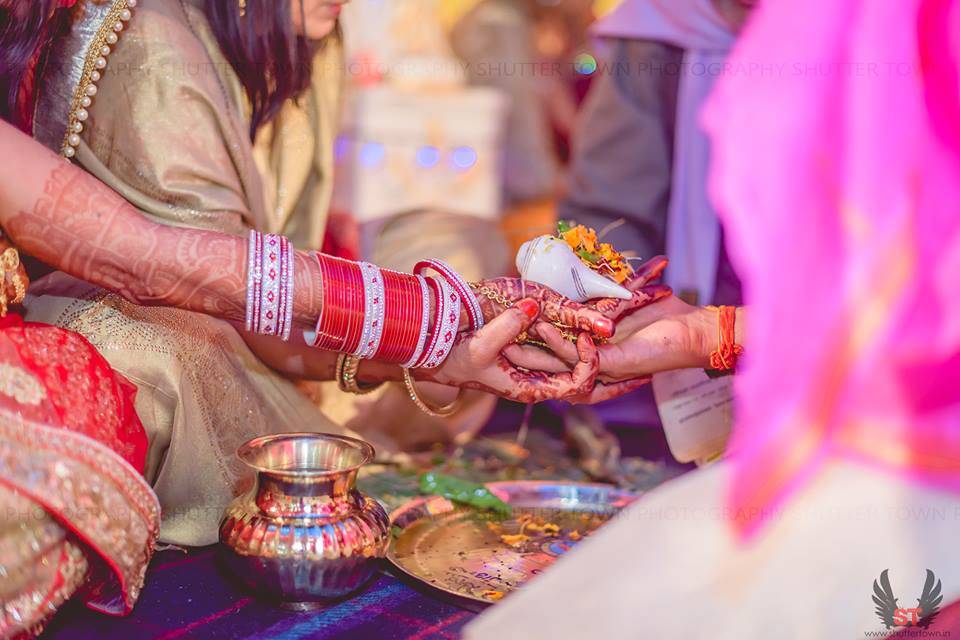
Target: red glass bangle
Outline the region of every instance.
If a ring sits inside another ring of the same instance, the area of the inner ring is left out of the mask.
[[[414,276],[386,270],[382,270],[386,300],[384,332],[380,349],[375,356],[378,360],[400,363],[410,358],[417,345],[422,318],[422,307],[418,281]]]
[[[375,355],[376,359],[389,362],[393,362],[400,345],[404,339],[403,332],[404,300],[402,283],[397,274],[384,270],[382,274],[384,286],[385,305],[384,310],[384,329],[379,349]]]
[[[440,329],[444,312],[445,300],[440,286],[435,278],[429,277],[426,281],[435,301],[435,309],[430,324],[430,333],[424,349],[418,361],[414,364],[412,368],[419,368],[423,366],[435,349],[440,333]]]
[[[355,263],[325,255],[315,254],[320,266],[322,282],[322,306],[316,329],[316,337],[313,346],[323,349],[348,353],[356,350],[362,330],[364,315],[363,281],[359,266]]]
[[[347,325],[347,339],[344,345],[344,351],[348,353],[354,353],[357,349],[361,338],[365,313],[363,281],[362,274],[358,265],[348,261],[338,260],[338,266],[342,272],[341,285],[347,293],[347,302],[344,308]]]

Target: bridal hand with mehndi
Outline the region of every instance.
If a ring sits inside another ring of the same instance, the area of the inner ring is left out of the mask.
[[[0,139],[18,161],[5,164],[4,186],[0,193],[0,222],[13,239],[35,257],[67,273],[117,293],[133,304],[154,306],[174,306],[243,323],[250,320],[250,241],[209,231],[174,228],[150,222],[112,190],[75,167],[62,162],[13,127],[0,122]],[[640,294],[626,304],[600,301],[600,309],[571,302],[545,287],[508,278],[482,282],[474,292],[493,291],[496,301],[480,294],[481,312],[490,325],[488,330],[461,337],[446,366],[416,375],[453,385],[486,390],[524,402],[567,396],[583,396],[593,400],[625,389],[634,382],[614,388],[593,388],[597,367],[596,348],[588,335],[579,339],[572,368],[553,375],[524,371],[512,365],[500,352],[523,331],[530,331],[533,320],[521,310],[510,308],[524,298],[533,298],[542,326],[556,323],[607,338],[615,332],[614,320],[628,307],[647,303],[660,293],[644,291],[647,276],[658,271],[652,267],[638,280]],[[306,252],[290,254],[296,267],[286,311],[287,326],[313,327],[324,306],[318,260]],[[284,346],[281,340],[265,338],[261,357],[269,355],[279,369],[295,375],[315,373],[328,378],[332,359],[314,350],[318,360],[311,364],[310,351],[304,344]],[[396,379],[397,365],[382,365],[393,369],[367,369],[373,380]]]
[[[547,373],[519,368],[510,362],[502,353],[523,333],[529,330],[540,315],[542,307],[534,298],[524,298],[492,319],[480,330],[472,334],[461,334],[456,345],[443,365],[434,370],[422,369],[413,373],[417,379],[465,389],[477,389],[519,402],[534,403],[550,399],[565,399],[593,403],[629,392],[643,385],[645,380],[627,380],[608,385],[595,382],[600,368],[597,348],[587,331],[580,332],[576,345],[570,344],[574,354],[570,368]],[[559,302],[559,309],[568,308],[567,302]],[[580,320],[593,317],[586,313]]]
[[[691,368],[711,369],[711,356],[719,347],[719,315],[715,309],[692,306],[671,295],[663,300],[640,309],[624,317],[618,325],[618,334],[615,340],[598,348],[600,380],[610,382],[652,375],[660,372]],[[551,351],[529,348],[524,349],[510,348],[504,353],[514,365],[549,372],[567,372],[576,358],[576,350],[555,327],[547,326],[543,332],[544,342]],[[744,308],[735,311],[733,344],[742,344],[744,329]]]
[[[720,319],[717,309],[692,306],[671,295],[668,287],[652,284],[662,273],[667,264],[666,257],[656,257],[646,262],[625,286],[634,292],[634,297],[627,301],[610,299],[595,301],[591,306],[609,318],[616,319],[616,336],[610,341],[597,347],[599,384],[591,394],[574,394],[565,398],[570,401],[593,403],[619,395],[620,383],[636,387],[655,373],[686,368],[710,368],[712,358],[719,347]],[[535,326],[543,348],[527,345],[507,345],[502,354],[513,366],[549,375],[567,373],[579,357],[579,350],[570,340],[571,334],[549,322],[538,322]],[[731,310],[730,336],[731,346],[742,343],[744,309]]]
[[[609,298],[597,300],[586,304],[574,302],[547,287],[534,282],[505,277],[482,281],[474,285],[474,291],[486,319],[493,318],[522,298],[535,299],[541,306],[542,320],[532,325],[526,333],[530,338],[542,340],[541,329],[545,324],[574,332],[587,331],[593,336],[603,340],[612,338],[617,330],[617,322],[627,314],[667,296],[671,293],[668,286],[651,283],[660,277],[667,264],[667,259],[661,255],[644,263],[630,280],[623,284],[635,294],[631,299],[625,300]]]
[[[624,285],[634,296],[627,300],[608,298],[592,301],[589,308],[615,323],[614,342],[622,339],[646,324],[642,320],[646,315],[638,316],[637,312],[645,308],[654,309],[653,314],[659,314],[664,307],[658,301],[671,298],[672,290],[665,285],[655,283],[661,276],[668,263],[667,257],[657,256],[645,262]],[[570,355],[575,351],[572,341],[576,335],[567,330],[576,328],[559,326],[555,323],[541,321],[535,324],[531,333],[535,333],[541,348],[531,345],[515,344],[505,348],[504,355],[513,363],[521,367],[539,371],[554,372],[569,370]]]
[[[573,302],[545,286],[513,278],[500,278],[476,283],[473,288],[488,325],[473,335],[462,334],[446,363],[439,370],[419,372],[416,377],[446,385],[469,389],[479,389],[520,402],[538,402],[549,399],[566,399],[572,402],[596,403],[622,395],[638,388],[649,380],[639,376],[625,376],[608,383],[595,381],[600,373],[599,351],[590,335],[603,340],[613,337],[621,318],[670,294],[670,288],[651,283],[660,277],[667,263],[666,258],[658,257],[646,262],[626,285],[635,295],[629,300],[603,299],[584,304]],[[560,340],[561,356],[554,356],[543,350],[518,344],[530,339],[543,339]],[[542,360],[511,361],[511,355],[526,353],[543,356]],[[577,333],[576,342],[568,342],[569,330]]]

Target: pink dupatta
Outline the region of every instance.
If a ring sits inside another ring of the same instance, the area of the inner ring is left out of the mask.
[[[906,477],[960,491],[960,0],[765,0],[729,61],[733,69],[777,65],[780,72],[731,74],[720,83],[703,117],[716,149],[711,188],[727,231],[730,253],[742,277],[748,303],[748,357],[738,379],[738,423],[732,444],[734,477],[729,497],[740,533],[749,535],[828,458],[842,456],[880,465]]]

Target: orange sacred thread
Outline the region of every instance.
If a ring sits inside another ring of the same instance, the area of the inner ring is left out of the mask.
[[[706,308],[718,311],[718,348],[710,354],[710,367],[715,370],[725,371],[735,369],[738,359],[744,352],[743,346],[736,343],[735,334],[736,308],[731,306],[722,306]]]

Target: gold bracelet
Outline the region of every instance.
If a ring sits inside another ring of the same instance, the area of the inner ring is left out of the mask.
[[[358,395],[365,395],[374,391],[384,383],[376,383],[372,385],[361,385],[357,379],[357,375],[360,362],[360,359],[355,356],[341,353],[337,360],[335,372],[335,376],[340,390],[346,392]]]
[[[469,286],[481,295],[498,304],[505,307],[510,307],[516,302],[509,299],[499,292],[486,286],[483,286],[478,283],[469,283]]]
[[[26,294],[26,287],[19,273],[20,272],[13,272],[12,279],[16,293],[16,297],[11,303],[17,305],[24,302]]]
[[[0,256],[0,290],[0,317],[6,317],[8,310],[8,303],[16,305],[22,303],[26,294],[26,287],[18,271],[20,264],[19,255],[17,249],[9,246]],[[6,295],[6,284],[8,273],[16,292],[15,298],[11,302]]]
[[[450,403],[442,407],[434,408],[428,405],[420,396],[416,388],[415,383],[409,369],[403,369],[404,382],[410,398],[418,408],[426,414],[432,417],[448,417],[453,414],[459,409],[462,398],[462,390],[458,392],[457,397]]]
[[[508,299],[498,291],[487,286],[476,283],[469,283],[469,286],[480,295],[489,300],[503,307],[509,308],[514,305],[518,301]],[[576,343],[580,329],[574,326],[567,325],[559,321],[552,321],[551,324],[561,332],[562,337],[568,341]],[[546,344],[540,341],[535,341],[530,339],[526,331],[517,336],[515,342],[520,345],[531,344],[547,348]],[[609,340],[600,338],[594,338],[595,342],[602,344],[606,344]]]

